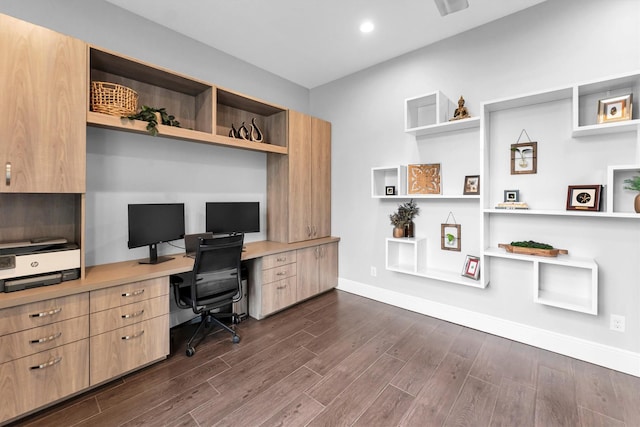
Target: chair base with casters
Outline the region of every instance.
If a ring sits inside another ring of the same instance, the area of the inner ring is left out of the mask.
[[[240,234],[231,236],[208,239],[201,239],[196,254],[193,271],[171,276],[170,281],[173,288],[176,305],[181,308],[191,308],[194,313],[200,315],[200,323],[187,344],[186,356],[191,356],[195,354],[195,341],[202,332],[213,324],[232,334],[232,343],[238,343],[240,339],[235,330],[218,319],[223,317],[232,318],[232,324],[237,323],[237,314],[232,312],[234,304],[242,298],[241,283],[241,254],[244,235]],[[227,307],[231,307],[231,312],[225,311]],[[202,339],[208,334],[203,334]]]

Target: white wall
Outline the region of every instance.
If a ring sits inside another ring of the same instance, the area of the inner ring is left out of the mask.
[[[609,246],[592,251],[594,243],[583,249],[580,239],[561,243],[574,243],[570,250],[591,252],[594,257],[604,257],[605,262],[628,256],[628,264],[620,271],[607,271],[600,276],[600,316],[594,316],[533,304],[531,284],[523,280],[523,266],[512,261],[492,260],[491,286],[482,290],[386,271],[384,267],[384,241],[392,232],[387,216],[398,206],[396,201],[372,199],[370,195],[370,168],[413,163],[434,163],[446,158],[450,165],[457,157],[467,165],[467,175],[478,174],[479,165],[471,156],[478,155],[467,140],[478,138],[478,131],[462,132],[452,137],[435,137],[426,142],[404,133],[404,99],[439,90],[455,101],[462,94],[472,115],[478,115],[481,102],[572,84],[640,69],[640,2],[633,0],[602,1],[598,0],[551,0],[537,6],[317,88],[311,90],[311,109],[313,114],[332,122],[333,235],[340,236],[340,282],[349,283],[374,295],[396,295],[398,301],[413,301],[415,306],[445,306],[472,320],[478,315],[527,328],[535,328],[640,354],[640,296],[637,288],[640,252],[640,228],[637,221],[589,223],[594,228],[593,241],[601,243],[609,240],[604,232],[597,229],[602,224],[631,234],[623,247]],[[444,221],[451,210],[463,226],[463,252],[447,254],[449,261],[461,267],[465,249],[465,234],[475,239],[480,220],[477,216],[477,206],[466,202],[417,201],[423,212],[416,223],[419,234]],[[608,317],[611,312],[627,316],[627,333],[609,331]],[[566,183],[546,182],[543,173],[535,176],[545,186],[566,191]],[[544,219],[532,220],[532,233],[544,228]],[[443,173],[443,185],[462,186],[462,182],[447,182]],[[636,145],[635,132],[623,136]],[[370,275],[370,266],[377,267],[377,278]],[[622,160],[612,152],[616,164]],[[580,230],[571,230],[570,235],[575,236]],[[516,142],[519,128],[511,141]]]
[[[186,206],[186,232],[193,233],[204,231],[204,207],[206,201],[260,201],[262,232],[247,234],[247,241],[266,239],[266,154],[187,142],[89,127],[87,131],[86,256],[87,266],[149,256],[147,248],[127,249],[127,203],[184,202]],[[305,88],[132,14],[101,0],[3,0],[0,4],[0,12],[40,25],[122,54],[258,98],[304,112],[309,109],[309,91]],[[179,249],[160,244],[159,253],[173,253]]]

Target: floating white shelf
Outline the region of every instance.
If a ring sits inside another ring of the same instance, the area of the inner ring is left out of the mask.
[[[423,277],[476,288],[485,288],[487,284],[483,279],[476,280],[463,276],[459,273],[445,270],[430,268],[427,266],[426,245],[426,239],[420,238],[386,238],[386,270]]]
[[[483,209],[484,213],[494,214],[515,215],[536,215],[559,216],[567,216],[603,218],[618,218],[622,219],[626,218],[633,219],[640,219],[640,214],[636,213],[616,212],[596,212],[592,211],[552,210],[520,209],[498,209],[493,208],[489,209]]]
[[[598,307],[598,266],[595,260],[589,258],[575,257],[568,255],[559,255],[555,257],[545,257],[510,253],[501,248],[488,248],[484,250],[484,256],[503,258],[529,262],[533,263],[533,274],[532,281],[534,302],[574,311],[597,315]],[[546,265],[563,269],[571,280],[566,278],[552,279],[552,277],[559,277],[559,274],[544,274]]]
[[[480,117],[471,117],[471,118],[445,122],[443,123],[424,126],[406,129],[405,132],[416,136],[434,135],[439,133],[452,132],[468,129],[478,128],[480,123]]]
[[[454,114],[456,108],[456,104],[450,100],[439,91],[430,93],[415,97],[409,98],[405,100],[405,132],[415,136],[432,135],[447,132],[453,132],[467,129],[478,128],[480,123],[480,117],[472,117],[465,119],[450,121]]]

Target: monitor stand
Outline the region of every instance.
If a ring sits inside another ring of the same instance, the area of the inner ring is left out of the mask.
[[[174,259],[173,257],[163,256],[158,257],[157,252],[157,244],[152,244],[150,245],[149,246],[149,255],[150,253],[149,259],[140,260],[138,264],[157,264],[168,261]]]

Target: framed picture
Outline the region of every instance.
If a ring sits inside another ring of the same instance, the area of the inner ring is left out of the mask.
[[[504,190],[504,202],[519,202],[519,190]]]
[[[465,261],[462,273],[462,276],[468,277],[477,280],[479,279],[480,269],[480,260],[478,256],[467,255]]]
[[[480,195],[480,178],[479,174],[474,176],[465,176],[463,192],[464,195]]]
[[[408,164],[408,194],[441,194],[441,186],[440,164]]]
[[[461,249],[461,224],[441,224],[441,250],[460,251]]]
[[[597,123],[602,123],[631,120],[632,116],[632,94],[625,95],[607,99],[599,100],[598,105],[598,112]]]
[[[576,186],[569,186],[568,189],[566,209],[569,210],[576,210],[599,211],[600,207],[601,192],[602,186],[600,185],[578,185]]]
[[[537,142],[527,142],[525,143],[521,143],[511,144],[511,174],[533,174],[537,173]]]
[[[396,187],[394,186],[385,186],[385,194],[388,195],[396,195]]]

